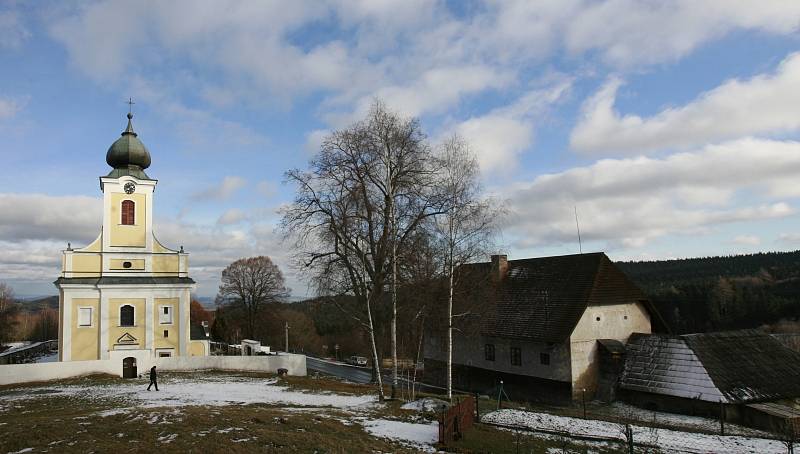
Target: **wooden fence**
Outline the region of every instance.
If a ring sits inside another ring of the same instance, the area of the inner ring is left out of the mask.
[[[458,403],[441,412],[439,419],[439,443],[445,445],[461,438],[464,432],[474,424],[476,411],[476,402],[475,398],[471,396],[467,396]]]

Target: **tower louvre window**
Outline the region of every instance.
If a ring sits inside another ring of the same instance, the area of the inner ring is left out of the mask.
[[[123,200],[121,206],[121,225],[135,225],[135,203],[130,200]]]

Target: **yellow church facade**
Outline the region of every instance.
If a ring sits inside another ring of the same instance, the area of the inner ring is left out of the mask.
[[[128,113],[128,125],[121,137],[107,150],[106,161],[112,168],[109,174],[100,178],[100,188],[103,194],[103,215],[101,232],[94,242],[83,248],[67,248],[62,255],[62,273],[55,283],[59,291],[59,360],[66,361],[119,359],[135,364],[135,359],[143,360],[154,357],[197,356],[208,354],[208,341],[190,339],[190,294],[196,283],[188,276],[189,256],[184,251],[167,248],[158,241],[153,232],[153,199],[157,182],[144,172],[150,164],[150,155],[134,131],[131,123],[132,115]]]

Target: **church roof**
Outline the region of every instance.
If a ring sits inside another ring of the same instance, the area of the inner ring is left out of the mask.
[[[106,160],[108,164],[113,168],[107,176],[113,178],[117,178],[128,175],[141,179],[150,179],[144,171],[151,163],[151,158],[148,150],[140,140],[134,131],[132,125],[132,113],[127,114],[128,121],[127,128],[122,132],[121,137],[114,142],[107,151]]]
[[[168,284],[194,284],[195,282],[192,278],[186,277],[160,277],[138,276],[105,276],[103,277],[85,277],[69,278],[59,277],[54,283],[55,285],[68,284],[82,284],[105,285],[128,285],[132,284],[141,285]]]

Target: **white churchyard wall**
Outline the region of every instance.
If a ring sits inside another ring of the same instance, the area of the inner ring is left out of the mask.
[[[223,356],[167,357],[163,358],[143,357],[129,352],[113,351],[111,359],[105,360],[76,361],[43,363],[0,365],[0,385],[6,385],[30,382],[54,380],[101,373],[122,376],[122,357],[137,356],[137,372],[145,377],[153,364],[161,371],[181,371],[215,369],[213,370],[253,371],[269,373],[276,373],[279,368],[287,369],[288,375],[301,376],[307,375],[306,356],[295,354],[283,354],[275,356]]]

